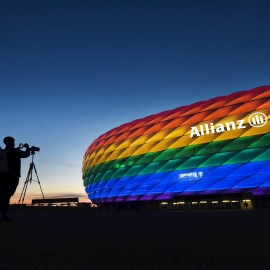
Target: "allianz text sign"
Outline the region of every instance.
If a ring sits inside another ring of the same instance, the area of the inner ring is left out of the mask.
[[[234,121],[219,124],[215,125],[213,123],[207,124],[203,124],[196,126],[191,127],[191,133],[190,137],[192,138],[194,135],[199,136],[217,133],[222,133],[226,131],[234,130],[239,129],[244,129],[248,126],[245,124],[243,119],[240,120]],[[249,117],[248,121],[250,126],[258,128],[264,126],[267,122],[267,116],[264,114],[260,112],[256,112],[252,114]]]

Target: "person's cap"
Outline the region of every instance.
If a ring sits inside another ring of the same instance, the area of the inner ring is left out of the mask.
[[[5,145],[8,145],[15,142],[15,139],[13,137],[7,136],[9,137],[5,137],[3,141]]]

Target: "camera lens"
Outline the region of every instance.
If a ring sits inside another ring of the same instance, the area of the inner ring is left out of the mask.
[[[41,148],[33,146],[29,149],[31,149],[31,151],[37,151],[37,152],[41,150],[39,149]]]

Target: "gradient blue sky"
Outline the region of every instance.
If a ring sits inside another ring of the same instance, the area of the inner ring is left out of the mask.
[[[270,84],[269,74],[270,68],[270,1],[230,0],[211,1],[151,0],[100,0],[96,1],[86,0],[71,1],[67,0],[38,1],[34,0],[0,0],[0,78],[1,100],[1,123],[0,138],[7,136],[14,136],[17,144],[21,142],[38,146],[42,149],[34,158],[45,197],[62,197],[79,196],[81,201],[87,201],[81,177],[81,165],[84,152],[94,139],[103,133],[119,125],[148,115],[217,96]],[[17,203],[29,166],[30,158],[22,161],[22,178],[13,201]],[[35,182],[28,186],[26,202],[41,196],[39,188]]]

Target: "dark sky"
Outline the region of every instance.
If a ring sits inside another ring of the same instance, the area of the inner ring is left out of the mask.
[[[214,97],[269,84],[270,34],[270,1],[221,1],[176,1],[170,0],[138,1],[101,1],[82,0],[74,1],[0,0],[0,78],[1,100],[1,137],[14,136],[17,143],[24,142],[41,147],[41,152],[37,154],[37,161],[44,184],[50,194],[84,193],[81,178],[81,167],[82,157],[88,146],[97,137],[110,129],[129,121],[162,111]],[[27,173],[28,160],[23,164]]]

